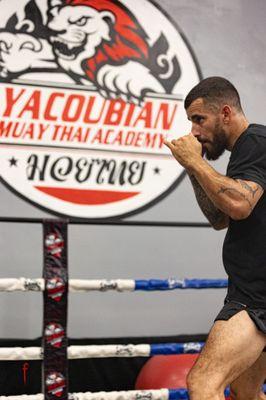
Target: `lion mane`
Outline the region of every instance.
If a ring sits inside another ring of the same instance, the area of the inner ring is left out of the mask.
[[[110,11],[115,17],[115,23],[110,21],[110,32],[111,42],[104,40],[102,42],[98,47],[94,56],[86,60],[84,64],[85,71],[89,79],[94,82],[96,81],[96,74],[99,68],[106,63],[114,65],[122,65],[130,60],[134,60],[144,64],[146,64],[149,57],[149,47],[147,43],[147,36],[144,30],[143,30],[129,10],[116,0],[66,0],[66,5],[77,6],[88,6],[98,11]]]

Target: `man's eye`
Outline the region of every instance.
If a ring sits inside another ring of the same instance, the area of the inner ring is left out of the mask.
[[[200,123],[203,122],[204,118],[202,117],[197,117],[196,119],[196,123]]]

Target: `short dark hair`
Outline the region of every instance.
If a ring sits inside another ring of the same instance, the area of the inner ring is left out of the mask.
[[[215,76],[213,77],[209,77],[201,81],[195,86],[191,90],[186,97],[184,105],[186,110],[190,106],[192,102],[199,98],[203,98],[206,104],[207,104],[211,107],[216,108],[220,107],[224,102],[234,107],[239,111],[242,112],[242,110],[239,93],[238,92],[231,82],[224,78]]]

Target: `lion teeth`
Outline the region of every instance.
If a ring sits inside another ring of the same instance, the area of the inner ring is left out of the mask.
[[[82,44],[80,42],[76,43],[78,42],[70,42],[60,37],[56,37],[52,36],[50,39],[52,43],[58,42],[59,43],[66,45],[70,50],[76,47],[78,47]]]
[[[67,45],[69,49],[72,49],[76,47],[78,47],[80,46],[72,43],[70,43]]]

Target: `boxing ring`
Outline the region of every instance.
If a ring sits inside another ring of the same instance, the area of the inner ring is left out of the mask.
[[[42,278],[30,279],[25,277],[0,279],[0,292],[31,291],[43,293],[44,304],[43,311],[43,332],[42,347],[26,347],[0,348],[0,360],[12,361],[31,360],[42,360],[43,393],[32,395],[6,396],[0,396],[0,400],[53,400],[57,399],[84,400],[168,400],[189,399],[188,393],[185,388],[150,390],[132,390],[126,391],[69,393],[68,374],[68,360],[73,359],[119,357],[149,357],[155,355],[167,355],[199,353],[204,346],[203,342],[153,344],[99,345],[68,346],[67,329],[67,309],[69,292],[97,292],[115,291],[119,293],[127,291],[131,292],[142,291],[150,292],[155,291],[220,288],[227,288],[227,280],[212,279],[177,279],[171,278],[163,280],[159,279],[140,280],[124,279],[108,280],[68,279],[67,238],[67,231],[68,223],[75,224],[85,224],[80,221],[47,220],[20,218],[0,218],[0,222],[43,223],[43,246],[44,258]],[[111,221],[107,222],[92,221],[88,224],[133,226],[206,227],[210,224],[177,223],[129,222]],[[225,395],[230,395],[227,388]]]

